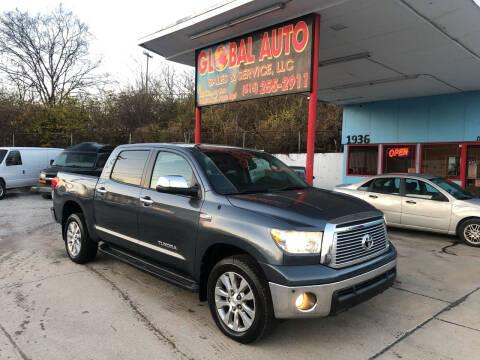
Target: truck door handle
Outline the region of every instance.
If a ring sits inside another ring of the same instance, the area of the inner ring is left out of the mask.
[[[25,170],[22,170],[22,174],[25,174]]]
[[[146,197],[141,197],[140,200],[145,206],[148,206],[153,204],[155,202],[148,196],[144,196]]]
[[[416,204],[416,202],[414,201],[409,200],[407,201],[406,202],[406,203],[411,204]]]
[[[376,195],[369,195],[370,198],[374,198],[375,199],[379,197]]]
[[[101,195],[103,195],[107,193],[107,189],[106,191],[105,187],[100,187],[102,188],[97,189],[97,192]]]

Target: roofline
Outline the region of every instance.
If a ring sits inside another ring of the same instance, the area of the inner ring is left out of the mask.
[[[183,29],[196,23],[195,20],[208,14],[214,12],[213,16],[221,15],[223,13],[234,8],[253,1],[254,0],[225,0],[215,4],[203,10],[197,12],[189,16],[180,19],[163,27],[159,30],[138,39],[140,46],[144,47],[143,44],[158,37],[164,36],[176,31]],[[222,8],[226,8],[221,11],[217,11]]]

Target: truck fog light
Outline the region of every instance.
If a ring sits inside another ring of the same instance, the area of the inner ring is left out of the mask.
[[[298,310],[305,311],[311,310],[316,304],[317,300],[315,294],[311,293],[302,293],[296,298],[295,305],[296,306]]]

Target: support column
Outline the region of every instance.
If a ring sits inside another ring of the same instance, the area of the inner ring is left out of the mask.
[[[307,143],[306,173],[306,179],[309,184],[313,185],[314,156],[315,146],[316,115],[317,100],[318,78],[319,50],[320,26],[320,15],[316,13],[314,21],[313,47],[312,68],[312,79],[311,90],[309,98],[308,126]]]
[[[462,143],[461,153],[460,162],[460,173],[461,183],[462,187],[466,188],[467,167],[467,145],[466,143]]]
[[[195,115],[195,144],[200,144],[201,142],[201,108],[197,106],[196,108]]]

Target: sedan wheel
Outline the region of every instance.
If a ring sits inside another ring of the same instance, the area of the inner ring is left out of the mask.
[[[471,219],[463,222],[459,228],[459,236],[467,245],[475,247],[480,247],[480,219]]]
[[[473,244],[480,244],[480,224],[478,224],[472,223],[474,224],[470,224],[465,227],[463,232],[465,239],[469,242]]]
[[[245,279],[239,274],[231,271],[222,274],[217,281],[215,289],[215,302],[217,310],[219,316],[227,327],[236,332],[243,332],[249,329],[255,320],[255,299],[251,287]]]

